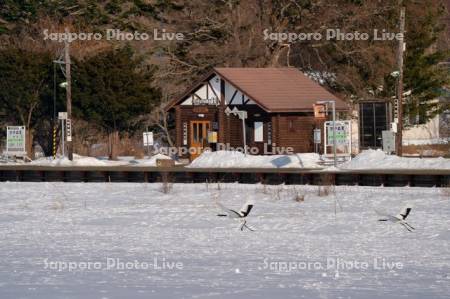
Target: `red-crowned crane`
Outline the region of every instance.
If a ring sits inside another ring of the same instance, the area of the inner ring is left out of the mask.
[[[246,219],[253,207],[254,206],[252,201],[247,201],[242,207],[239,211],[236,211],[228,208],[224,206],[220,203],[216,201],[217,204],[223,212],[223,213],[218,214],[217,216],[222,217],[227,217],[236,219],[240,219],[242,223],[239,230],[243,231],[244,227],[250,230],[251,231],[255,231],[246,225],[247,222]]]
[[[407,206],[403,208],[399,214],[394,216],[386,214],[376,211],[377,214],[383,217],[383,218],[378,219],[378,221],[389,221],[394,223],[398,223],[405,227],[408,231],[412,232],[412,231],[416,229],[409,224],[405,221],[405,220],[411,212],[412,208]]]

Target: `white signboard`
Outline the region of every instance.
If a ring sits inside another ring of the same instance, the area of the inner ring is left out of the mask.
[[[391,130],[392,132],[397,133],[397,122],[392,122],[391,125]]]
[[[153,146],[154,141],[153,140],[153,132],[143,132],[143,142],[144,146]]]
[[[25,135],[26,131],[24,126],[8,126],[7,129],[7,135],[6,154],[9,155],[15,155],[19,156],[24,155],[26,154],[25,145],[26,139]]]
[[[58,115],[58,119],[61,120],[66,120],[68,116],[67,112],[59,112]]]
[[[320,144],[321,142],[321,130],[319,129],[314,129],[314,143],[316,144]]]
[[[335,132],[336,138],[336,144],[339,145],[345,145],[348,141],[348,137],[350,132],[348,124],[343,122],[336,122],[335,126],[336,134]],[[334,143],[333,128],[333,123],[330,121],[327,127],[327,142],[329,145],[333,145]]]
[[[263,136],[264,138],[263,129],[263,122],[254,122],[254,142],[262,142],[264,141]]]
[[[188,127],[186,122],[184,122],[183,125],[183,145],[187,145],[188,143]]]
[[[66,119],[66,140],[70,142],[71,140],[72,142],[72,132],[71,134],[72,130],[71,119]]]
[[[351,121],[335,121],[335,127],[336,131],[333,135],[333,121],[327,121],[324,123],[325,141],[325,155],[333,154],[334,138],[336,138],[336,151],[338,156],[351,156]]]
[[[395,133],[392,131],[387,130],[383,130],[382,133],[383,151],[389,154],[395,152]]]
[[[204,99],[194,97],[192,102],[194,106],[195,105],[219,105],[219,101],[217,97],[215,97]]]

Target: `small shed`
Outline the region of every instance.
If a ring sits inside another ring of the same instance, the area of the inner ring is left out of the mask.
[[[287,148],[297,153],[314,152],[314,129],[318,128],[323,131],[323,124],[328,118],[313,108],[318,101],[329,100],[334,100],[336,104],[336,110],[343,112],[349,109],[346,103],[309,78],[296,68],[214,68],[200,80],[179,97],[173,100],[166,106],[166,110],[175,114],[176,130],[176,143],[177,147],[186,149],[181,156],[185,158],[196,158],[206,147],[214,150],[243,148],[245,134],[247,146],[250,154],[282,154]],[[244,123],[238,116],[225,112],[234,109],[247,112]]]

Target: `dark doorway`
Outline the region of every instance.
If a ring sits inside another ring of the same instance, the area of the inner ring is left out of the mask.
[[[388,124],[389,120],[388,113],[388,103],[382,102],[368,102],[360,104],[360,149],[377,148],[381,148],[382,144],[382,131],[388,129]]]

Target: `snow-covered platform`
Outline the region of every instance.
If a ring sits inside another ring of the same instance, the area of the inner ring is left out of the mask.
[[[41,159],[30,163],[0,164],[0,181],[36,181],[93,182],[159,182],[165,177],[169,177],[171,181],[185,183],[210,181],[253,183],[263,182],[270,184],[321,184],[325,175],[332,184],[343,185],[396,186],[450,186],[450,159],[440,158],[406,158],[387,155],[381,151],[371,151],[364,152],[347,162],[340,164],[336,167],[327,167],[321,164],[322,159],[319,155],[312,153],[288,155],[257,156],[245,155],[239,152],[220,151],[216,152],[206,152],[188,165],[177,164],[172,167],[156,167],[157,159],[171,159],[163,155],[157,155],[147,159],[136,160],[132,159],[125,159],[118,161],[109,161],[88,157],[76,156],[73,162],[66,159]]]
[[[324,170],[332,172],[351,170],[363,170],[367,171],[374,170],[436,171],[450,171],[450,159],[441,157],[432,158],[400,157],[393,155],[388,155],[380,150],[366,150],[343,163],[339,162],[337,167],[326,167],[333,164],[332,157],[325,157],[315,153],[299,153],[288,155],[245,155],[238,151],[206,151],[185,167],[193,170],[198,169],[259,169],[280,171],[291,170]],[[120,157],[115,161],[108,160],[104,157],[100,158],[82,156],[74,154],[73,162],[65,158],[40,158],[29,163],[21,163],[0,161],[0,167],[6,169],[10,168],[25,169],[49,169],[53,168],[60,169],[121,169],[125,171],[136,171],[148,169],[152,169],[157,166],[157,160],[172,160],[169,156],[158,154],[142,159],[135,159],[131,157]],[[182,163],[174,160],[175,169],[182,169]]]
[[[435,188],[406,188],[336,187],[336,193],[320,198],[317,186],[278,186],[227,184],[174,184],[166,195],[161,184],[0,183],[0,298],[287,298],[447,298],[450,291],[450,205],[448,189]],[[247,220],[254,232],[237,230],[240,222],[217,216],[216,198],[225,206],[237,209],[247,200],[252,199],[255,205]],[[379,222],[375,210],[396,214],[405,205],[413,206],[407,221],[417,229],[410,233],[398,224]]]

